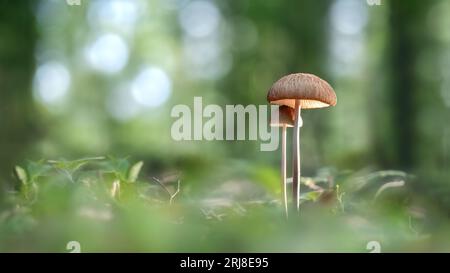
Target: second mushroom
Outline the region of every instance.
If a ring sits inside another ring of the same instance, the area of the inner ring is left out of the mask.
[[[282,151],[281,160],[281,182],[282,202],[285,212],[286,217],[288,217],[287,194],[287,181],[286,150],[286,135],[287,127],[294,127],[294,109],[284,105],[279,107],[278,114],[278,119],[272,118],[269,126],[276,127],[281,127],[282,129],[281,147]]]
[[[294,110],[294,117],[293,140],[292,146],[293,154],[292,160],[293,182],[293,187],[292,192],[294,209],[298,211],[300,202],[300,128],[303,123],[301,117],[301,109],[309,109],[322,108],[336,105],[337,100],[336,95],[332,87],[324,80],[314,75],[305,73],[295,73],[283,77],[274,83],[268,92],[267,99],[269,103],[284,106],[288,106]]]

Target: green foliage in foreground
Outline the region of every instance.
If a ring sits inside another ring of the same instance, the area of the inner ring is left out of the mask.
[[[414,193],[411,189],[416,178],[399,171],[361,172],[339,172],[328,169],[320,170],[316,177],[302,177],[302,200],[300,216],[291,214],[288,220],[284,217],[282,207],[278,201],[255,183],[244,181],[229,181],[208,190],[210,194],[198,196],[188,190],[189,182],[175,177],[146,178],[141,172],[143,161],[132,164],[126,159],[97,157],[71,161],[48,161],[30,162],[24,167],[17,166],[14,171],[17,183],[15,189],[5,194],[1,204],[0,219],[0,251],[10,251],[67,252],[66,246],[69,241],[80,241],[82,252],[109,251],[167,252],[180,251],[242,252],[339,251],[368,252],[366,246],[371,241],[379,241],[382,251],[449,251],[450,241],[447,230],[450,225],[437,209],[427,206],[428,201]]]

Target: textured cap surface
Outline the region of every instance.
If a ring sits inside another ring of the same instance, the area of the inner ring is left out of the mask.
[[[300,100],[300,105],[302,109],[310,109],[327,107],[336,105],[337,100],[336,95],[332,87],[324,80],[312,74],[300,73],[292,74],[283,77],[273,84],[268,93],[267,98],[268,102],[273,104],[284,105],[294,108],[295,106],[295,100]]]

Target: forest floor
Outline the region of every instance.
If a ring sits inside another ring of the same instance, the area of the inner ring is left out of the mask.
[[[440,210],[429,206],[427,200],[411,190],[410,185],[416,178],[401,171],[355,172],[326,172],[316,177],[302,177],[302,189],[300,213],[290,211],[287,219],[278,197],[279,193],[269,193],[255,181],[241,180],[228,180],[212,189],[204,190],[209,194],[194,194],[182,179],[157,177],[141,178],[142,161],[132,164],[126,159],[102,158],[88,158],[74,161],[48,161],[30,162],[24,167],[15,167],[16,186],[5,194],[0,209],[0,252],[70,252],[73,242],[78,242],[82,252],[306,252],[450,251],[450,241],[447,230],[450,226]]]

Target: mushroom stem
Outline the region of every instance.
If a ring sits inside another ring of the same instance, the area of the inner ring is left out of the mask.
[[[286,176],[287,172],[286,167],[286,134],[287,128],[286,124],[283,124],[282,129],[282,151],[281,166],[282,186],[281,184],[282,194],[282,201],[285,211],[285,215],[287,219],[288,217],[287,194],[287,183]]]
[[[300,190],[300,129],[302,122],[301,115],[301,111],[300,100],[295,100],[295,122],[293,136],[293,204],[295,209],[299,212]]]

